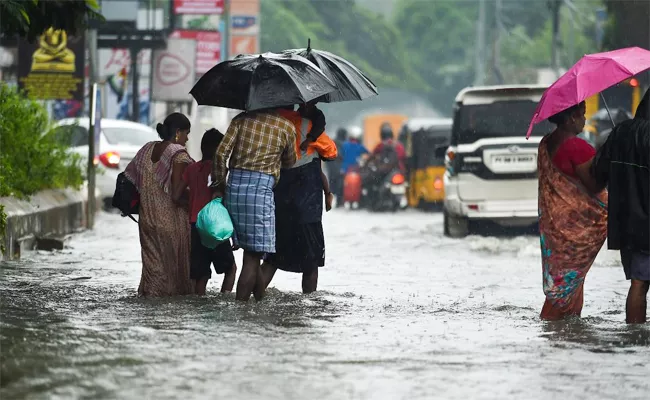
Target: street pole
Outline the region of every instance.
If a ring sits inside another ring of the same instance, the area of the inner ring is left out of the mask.
[[[224,39],[222,42],[226,44],[225,49],[222,49],[222,55],[221,57],[223,61],[230,59],[231,45],[231,40],[230,33],[231,29],[230,6],[231,0],[224,0],[224,9],[222,17],[224,18]]]
[[[497,83],[502,85],[504,82],[503,76],[500,69],[500,61],[501,39],[501,32],[503,28],[502,19],[502,0],[496,0],[495,5],[495,21],[496,29],[494,45],[493,56],[493,68]]]
[[[552,0],[551,6],[552,10],[552,67],[557,78],[559,78],[559,48],[560,42],[559,33],[560,13],[560,9],[562,0]]]
[[[484,58],[485,44],[485,31],[486,17],[485,0],[478,0],[479,4],[479,12],[476,35],[476,45],[475,54],[476,58],[475,65],[475,79],[474,83],[477,87],[485,84],[485,62]]]
[[[138,80],[139,80],[137,68],[137,61],[138,55],[140,48],[135,46],[130,48],[131,64],[132,90],[132,120],[135,122],[139,122],[140,117],[139,102],[139,91]]]
[[[90,94],[88,141],[89,148],[88,153],[87,171],[88,187],[86,214],[87,228],[92,229],[94,225],[94,217],[96,205],[95,191],[96,175],[96,170],[94,162],[95,158],[95,154],[98,149],[95,149],[95,125],[97,93],[96,77],[97,73],[97,29],[92,29],[88,31],[89,66]]]

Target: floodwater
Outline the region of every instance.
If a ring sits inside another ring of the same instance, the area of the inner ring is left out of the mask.
[[[30,253],[20,262],[2,263],[0,324],[1,378],[0,395],[3,399],[88,398],[139,399],[216,398],[271,399],[597,399],[648,399],[650,395],[650,325],[627,327],[623,320],[627,285],[616,253],[603,250],[587,279],[583,319],[552,323],[541,322],[537,317],[543,301],[538,239],[534,237],[471,237],[458,241],[442,237],[442,216],[411,211],[394,215],[336,210],[326,215],[327,266],[321,270],[320,291],[307,297],[300,294],[300,276],[278,272],[268,298],[261,303],[236,304],[232,295],[218,295],[221,278],[212,281],[206,298],[139,299],[135,295],[141,269],[137,227],[132,221],[115,215],[101,214],[96,231],[77,235],[62,253]]]

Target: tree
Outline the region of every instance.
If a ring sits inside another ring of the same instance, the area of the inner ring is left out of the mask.
[[[0,0],[0,32],[6,36],[17,36],[26,38],[30,41],[33,41],[49,28],[61,29],[72,35],[84,30],[89,19],[103,19],[97,11],[99,7],[97,0]]]
[[[434,106],[444,112],[448,112],[455,96],[462,88],[471,84],[474,76],[474,60],[476,21],[478,11],[477,2],[455,2],[447,1],[425,2],[417,0],[404,0],[397,5],[394,21],[404,38],[408,52],[409,62],[413,63],[415,71],[429,84],[428,97]]]
[[[606,9],[610,15],[610,19],[605,40],[605,46],[610,49],[638,46],[643,48],[650,49],[650,2],[647,0],[605,0]]]
[[[261,2],[261,19],[262,23],[261,36],[261,47],[266,51],[279,51],[290,48],[305,48],[310,37],[313,48],[331,51],[347,59],[368,75],[371,80],[380,87],[422,88],[427,86],[415,71],[399,32],[391,23],[377,13],[358,6],[351,0],[334,0],[326,1],[304,0],[299,1],[289,0],[266,0]]]

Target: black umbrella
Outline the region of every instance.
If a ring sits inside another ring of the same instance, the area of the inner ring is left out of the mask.
[[[292,54],[301,56],[308,59],[319,67],[323,72],[336,86],[337,90],[323,96],[319,101],[331,103],[355,100],[362,100],[378,94],[378,90],[374,83],[352,64],[343,58],[329,52],[325,51],[311,49],[309,40],[307,49],[295,49],[283,51],[283,54]]]
[[[281,106],[306,103],[335,90],[335,86],[316,66],[306,59],[295,55],[283,55],[271,53],[266,53],[258,55],[242,55],[233,60],[221,62],[204,74],[194,86],[190,92],[199,105],[206,105],[245,110],[256,110]]]

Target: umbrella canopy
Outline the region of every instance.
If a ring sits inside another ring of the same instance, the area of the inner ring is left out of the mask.
[[[310,48],[310,42],[307,48],[286,50],[282,53],[290,55],[293,54],[306,58],[318,66],[323,72],[336,86],[336,90],[323,96],[318,100],[329,103],[357,100],[362,100],[378,94],[377,88],[373,82],[351,63],[343,58],[326,51],[316,50]]]
[[[637,47],[631,47],[612,51],[588,55],[580,59],[576,64],[545,91],[535,112],[527,133],[527,139],[530,135],[534,124],[538,123],[568,108],[580,103],[590,97],[614,85],[650,68],[650,51]]]
[[[200,78],[190,92],[199,105],[206,105],[245,110],[249,111],[282,106],[305,103],[324,95],[336,89],[335,85],[312,63],[305,58],[295,55],[283,55],[270,53],[255,55],[241,55],[233,60],[225,61],[216,65]]]

